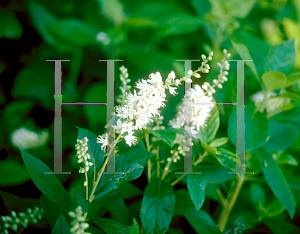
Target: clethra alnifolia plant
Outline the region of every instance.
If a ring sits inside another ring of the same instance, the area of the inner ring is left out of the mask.
[[[201,56],[201,66],[195,70],[187,70],[184,77],[178,77],[173,70],[164,79],[159,72],[150,74],[147,79],[139,79],[132,88],[127,68],[120,66],[120,94],[117,98],[117,105],[106,125],[105,134],[97,135],[89,130],[78,127],[78,138],[75,146],[77,166],[78,172],[67,191],[45,163],[20,148],[24,162],[33,181],[43,194],[41,198],[43,208],[36,208],[30,212],[17,214],[13,210],[10,216],[2,216],[1,233],[17,232],[19,226],[26,228],[29,222],[35,223],[42,219],[43,213],[54,233],[88,234],[93,233],[158,234],[171,233],[174,226],[173,217],[185,218],[198,233],[216,234],[225,233],[242,233],[264,220],[268,221],[274,216],[282,214],[285,208],[292,218],[295,210],[291,204],[285,200],[293,201],[293,197],[288,192],[285,198],[280,191],[289,191],[281,174],[270,174],[269,168],[272,164],[279,173],[278,161],[284,163],[292,158],[283,151],[271,155],[258,146],[268,143],[268,121],[263,113],[265,108],[270,117],[281,111],[277,109],[288,102],[284,101],[272,108],[271,104],[278,93],[264,90],[253,97],[255,104],[244,111],[244,118],[252,124],[245,125],[251,133],[258,123],[263,132],[255,134],[255,138],[246,138],[246,145],[242,145],[243,152],[234,152],[238,149],[237,114],[233,109],[228,120],[228,137],[217,133],[220,125],[220,112],[224,112],[224,107],[220,108],[214,96],[230,78],[230,53],[224,48],[221,61],[209,65],[213,59],[213,52]],[[235,206],[242,188],[246,181],[258,181],[246,187],[255,208],[251,215],[243,213],[233,219],[230,215]],[[170,117],[163,110],[168,104],[167,96],[173,97],[178,94],[181,86],[185,86],[184,97],[176,108],[176,114]],[[219,215],[212,218],[207,211],[208,205],[204,202],[207,197],[217,202]],[[275,196],[266,201],[265,196],[268,191],[258,182],[261,170]],[[207,81],[192,85],[192,79],[199,79],[216,67],[217,71],[210,76],[211,83]],[[130,216],[125,199],[132,199],[133,209],[139,214]],[[139,176],[146,184],[144,192],[139,188],[135,181]],[[239,164],[247,168],[246,173],[236,172]],[[245,50],[244,46],[233,43],[237,51]],[[242,157],[236,157],[244,154],[245,162],[241,162]],[[234,105],[242,105],[238,100]],[[272,181],[275,175],[277,182]],[[250,156],[256,155],[256,160]],[[243,82],[237,81],[238,86]],[[286,92],[282,90],[279,95]]]

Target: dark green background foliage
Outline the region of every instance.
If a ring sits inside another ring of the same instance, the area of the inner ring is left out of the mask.
[[[120,94],[119,66],[124,65],[128,70],[132,88],[138,79],[146,79],[150,73],[160,71],[164,80],[172,69],[178,78],[184,76],[184,63],[176,60],[189,59],[201,60],[201,55],[214,51],[210,74],[202,74],[201,79],[193,79],[193,85],[214,80],[219,72],[216,63],[222,59],[222,51],[225,47],[235,59],[254,59],[245,64],[245,130],[246,170],[255,174],[245,176],[242,188],[228,217],[225,233],[235,233],[235,228],[244,233],[300,233],[300,172],[299,168],[300,150],[300,6],[299,0],[176,0],[154,1],[116,0],[51,0],[2,0],[0,4],[0,198],[0,215],[9,215],[11,210],[23,213],[28,207],[41,206],[45,211],[43,220],[37,224],[31,224],[27,230],[19,229],[18,233],[69,233],[70,217],[66,214],[80,204],[88,214],[91,233],[123,233],[138,234],[142,228],[145,233],[221,233],[219,229],[222,206],[229,205],[223,199],[230,198],[239,179],[227,173],[235,170],[237,164],[235,155],[236,137],[236,111],[234,106],[220,105],[214,110],[207,122],[207,128],[199,131],[200,141],[193,143],[193,158],[205,154],[204,160],[192,169],[202,175],[188,175],[174,185],[170,184],[181,176],[174,173],[184,171],[182,159],[170,166],[171,171],[164,180],[155,180],[147,184],[147,160],[152,159],[152,178],[156,178],[156,155],[147,151],[144,141],[145,133],[140,132],[138,145],[130,148],[121,141],[116,164],[117,170],[127,172],[121,175],[105,175],[97,188],[94,201],[90,204],[84,197],[82,187],[84,175],[78,173],[75,146],[77,138],[89,137],[90,142],[95,142],[96,135],[103,134],[106,121],[106,106],[62,106],[62,126],[63,170],[72,172],[71,175],[45,175],[44,172],[53,170],[54,124],[54,64],[45,59],[71,59],[62,63],[62,102],[106,102],[106,63],[97,60],[120,59],[124,61],[115,63],[115,77],[116,95]],[[49,135],[48,140],[40,146],[22,150],[12,143],[12,133],[23,126],[37,133],[47,129]],[[161,175],[165,166],[175,139],[174,130],[168,127],[167,131],[155,131],[148,128],[151,140],[154,136],[163,140],[152,144],[159,147]],[[217,102],[236,102],[237,88],[236,63],[232,61],[227,81],[213,96]],[[184,96],[184,87],[180,86],[176,97],[167,94],[168,103],[162,111],[165,126],[176,115],[176,107]],[[104,153],[99,145],[92,143],[90,152],[95,154],[97,171],[104,162]],[[105,32],[110,40],[106,43],[96,40],[99,32]],[[263,89],[266,101],[260,102],[253,95]],[[200,62],[192,62],[193,71],[200,66]],[[88,175],[90,179],[94,176],[93,168]]]

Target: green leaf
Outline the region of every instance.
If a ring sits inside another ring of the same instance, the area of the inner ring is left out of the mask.
[[[112,190],[108,193],[107,194],[97,198],[95,197],[92,203],[93,203],[93,206],[101,206],[109,204],[117,200],[122,199],[127,199],[133,197],[133,196],[142,195],[143,193],[142,191],[132,184],[130,183],[122,183],[117,189],[113,190]]]
[[[276,159],[276,161],[279,165],[284,164],[290,165],[293,166],[298,166],[298,162],[296,158],[292,155],[287,153],[281,153],[283,154],[279,154],[279,155]]]
[[[264,210],[265,216],[263,217],[271,217],[276,216],[283,212],[285,209],[281,202],[277,199],[273,200]]]
[[[30,98],[37,101],[50,110],[50,108],[52,112],[54,108],[53,96],[54,68],[54,63],[44,62],[42,63],[34,64],[27,67],[23,68],[16,78],[12,94],[14,98]],[[43,76],[39,75],[43,73]]]
[[[236,43],[232,41],[231,42],[232,44],[237,53],[238,53],[243,60],[250,60],[252,59],[249,51],[245,45]],[[250,67],[250,68],[257,79],[258,79],[258,76],[257,71],[255,65],[253,61],[245,61],[245,64]]]
[[[193,204],[188,195],[188,191],[181,189],[175,192],[176,200],[176,213],[184,216],[196,231],[197,233],[206,234],[219,234],[221,233],[212,218],[205,212],[201,210],[196,210],[196,209]]]
[[[262,80],[267,90],[270,91],[277,89],[283,88],[287,82],[287,78],[284,73],[276,71],[273,71],[269,72],[265,72],[262,76]]]
[[[31,178],[26,169],[23,165],[16,160],[11,159],[13,158],[9,158],[1,161],[0,166],[0,186],[11,186],[21,184],[25,182],[30,180]],[[14,172],[19,172],[17,173]]]
[[[300,104],[296,104],[292,109],[285,111],[279,113],[271,117],[270,120],[279,121],[277,122],[282,122],[288,125],[292,128],[300,132],[300,120],[299,122],[300,114]]]
[[[203,20],[200,18],[195,17],[191,15],[183,13],[181,13],[177,15],[172,15],[171,17],[167,19],[161,24],[161,28],[158,33],[157,38],[173,35],[180,35],[190,33],[196,31],[199,27],[199,26],[203,24]]]
[[[286,91],[286,92],[279,95],[275,97],[270,97],[270,99],[277,98],[277,97],[280,98],[286,98],[296,101],[300,101],[300,96],[298,94],[291,92]]]
[[[202,206],[204,202],[205,198],[205,191],[206,183],[206,179],[204,174],[188,174],[187,185],[190,196],[195,206],[196,210],[199,210]]]
[[[266,151],[270,152],[270,153],[278,151],[283,150],[292,145],[295,141],[298,135],[298,132],[285,123],[276,121],[269,120],[270,132],[270,138],[266,144],[262,146]]]
[[[162,234],[166,233],[173,216],[175,205],[175,199],[173,187],[168,183],[160,180],[158,181],[154,181],[147,185],[145,191],[144,196],[142,200],[142,204],[140,214],[142,225],[146,233],[151,234],[158,233]]]
[[[58,218],[59,212],[60,214],[61,207],[60,205],[44,194],[42,192],[42,194],[40,198],[40,203],[44,211],[43,216],[49,223],[52,228],[54,227]]]
[[[235,175],[233,174],[228,174],[228,172],[233,172],[230,169],[220,164],[215,158],[212,157],[207,160],[205,160],[196,166],[196,170],[197,172],[201,172],[204,176],[205,174],[206,182],[209,183],[221,183],[225,181],[229,180],[235,177]]]
[[[229,138],[225,137],[220,138],[216,139],[209,144],[209,146],[214,147],[218,147],[223,145],[226,144]]]
[[[104,206],[110,213],[114,219],[124,225],[129,226],[130,224],[130,218],[129,214],[128,209],[123,199],[119,199],[109,204]]]
[[[70,228],[64,216],[62,209],[61,209],[58,219],[56,222],[54,227],[52,231],[52,234],[71,234]]]
[[[300,81],[300,73],[299,71],[297,72],[298,71],[291,73],[288,77],[287,83],[286,86],[287,87],[297,83]]]
[[[264,205],[265,201],[265,193],[261,186],[255,183],[252,183],[250,186],[250,192],[252,201],[256,207],[258,209]]]
[[[132,226],[129,234],[140,234],[140,228],[138,223],[134,217],[133,219],[133,225]]]
[[[149,158],[153,157],[156,155],[152,153],[147,151],[146,150],[145,148],[140,146],[140,144],[135,145],[137,146],[130,147],[130,149],[123,150],[119,152],[118,159],[116,165],[117,168],[121,167],[123,165],[130,163],[137,163],[143,166],[143,168],[146,164]]]
[[[32,23],[46,43],[54,48],[63,52],[73,52],[73,47],[67,44],[65,44],[59,41],[50,34],[47,28],[47,26],[56,22],[56,18],[41,4],[36,2],[32,1],[28,2],[28,12],[32,20]]]
[[[202,16],[203,15],[210,12],[211,8],[212,8],[210,3],[206,0],[192,0],[192,4],[195,10],[196,10],[198,14]]]
[[[207,143],[202,142],[201,145],[205,151],[207,151],[209,153],[213,154],[217,153],[217,148],[211,146],[206,144]]]
[[[50,168],[39,159],[27,153],[22,149],[20,148],[23,160],[28,171],[33,181],[38,188],[46,195],[52,199],[65,209],[66,213],[72,209],[71,198],[69,194],[66,190],[62,185],[54,174],[45,174],[45,172],[51,172]]]
[[[92,221],[96,224],[108,234],[129,234],[131,230],[131,227],[127,227],[113,220],[105,218],[91,218]]]
[[[243,232],[244,231],[248,230],[255,227],[257,221],[257,215],[253,212],[246,212],[236,217],[236,219],[234,221],[234,225],[240,227],[239,230]],[[241,225],[241,224],[243,224],[242,228]]]
[[[88,211],[90,205],[90,202],[89,201],[85,199],[85,195],[77,190],[78,189],[74,188],[73,191],[74,194],[77,202],[77,205],[82,207],[82,209],[83,213],[89,212]]]
[[[211,113],[210,117],[208,119],[207,125],[205,128],[201,128],[199,133],[200,141],[205,143],[208,144],[212,141],[214,140],[216,134],[220,124],[219,111],[216,105],[212,110]]]
[[[116,189],[121,185],[119,184],[124,183],[130,181],[131,181],[141,176],[142,172],[144,168],[140,165],[136,163],[130,163],[132,164],[127,164],[121,167],[116,171],[119,172],[125,172],[122,174],[106,174],[102,175],[101,181],[96,190],[97,191],[96,195],[94,199],[96,199],[106,194],[112,190]]]
[[[155,130],[147,129],[148,131],[166,143],[171,147],[174,145],[175,137],[176,139],[176,134],[174,133],[169,133],[163,130]]]
[[[265,115],[259,112],[254,113],[255,109],[253,106],[246,106],[245,109],[245,151],[257,148],[265,144],[269,136],[269,124],[267,119]],[[231,142],[236,146],[236,110],[233,110],[229,118],[228,127],[228,135]]]
[[[213,155],[221,164],[230,169],[233,171],[236,171],[237,169],[237,158],[236,154],[235,154],[228,150],[221,148],[219,148],[217,153],[214,153]]]
[[[287,221],[284,221],[281,219],[280,218],[276,219],[272,218],[274,219],[264,219],[264,221],[263,221],[274,234],[291,233],[295,234],[299,234],[300,232],[300,231],[299,227],[298,227],[292,223]]]
[[[9,10],[0,8],[0,22],[2,22],[0,28],[0,38],[14,39],[18,39],[22,36],[23,32],[23,30],[22,26],[19,21],[14,12],[10,11]]]
[[[96,39],[97,33],[99,32],[96,28],[89,24],[79,19],[73,18],[65,18],[61,20],[58,20],[55,22],[51,24],[47,25],[48,32],[55,38],[63,43],[70,45],[85,47],[86,46],[90,46],[94,45],[98,43]]]
[[[267,182],[275,196],[279,199],[284,206],[285,208],[288,212],[291,218],[294,216],[296,203],[293,195],[286,182],[284,177],[281,172],[278,165],[271,155],[265,151],[261,148],[255,151],[259,158],[263,172],[265,178]]]
[[[285,75],[289,75],[293,69],[296,56],[295,45],[295,40],[293,39],[291,40],[285,41],[277,45],[270,49],[265,65],[265,72],[274,71],[278,71],[284,73]]]

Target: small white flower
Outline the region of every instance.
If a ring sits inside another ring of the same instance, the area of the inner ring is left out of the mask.
[[[133,143],[135,145],[137,141],[137,137],[134,136],[130,134],[129,134],[125,136],[126,145],[127,143],[130,147]]]
[[[169,88],[170,94],[175,95],[176,94],[175,90],[178,88],[175,87],[171,87]]]
[[[101,138],[103,137],[99,135],[97,139],[97,143],[101,143],[102,144],[101,148],[103,151],[104,147],[105,147],[109,145],[107,133],[106,134],[105,138]]]

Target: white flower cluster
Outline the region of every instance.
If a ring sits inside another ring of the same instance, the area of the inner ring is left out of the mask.
[[[119,87],[122,93],[117,101],[120,105],[124,104],[126,94],[131,88],[131,86],[129,84],[131,80],[129,79],[128,78],[128,69],[123,66],[122,66],[119,68],[121,72],[120,77],[121,83],[122,81],[122,86]]]
[[[198,132],[201,127],[205,126],[205,122],[209,115],[213,105],[207,105],[202,103],[208,103],[212,102],[212,97],[206,96],[204,92],[199,85],[195,85],[194,87],[187,91],[182,103],[178,107],[179,110],[175,118],[168,123],[174,128],[180,128],[184,126],[188,129],[192,137],[198,138]],[[192,124],[190,126],[185,126],[187,121]]]
[[[187,91],[182,103],[178,107],[179,110],[175,118],[168,123],[174,128],[181,128],[184,126],[185,131],[189,132],[190,138],[186,140],[184,135],[176,134],[176,138],[173,144],[179,144],[178,150],[172,150],[172,159],[169,157],[168,161],[172,160],[175,162],[180,159],[179,154],[185,156],[187,152],[193,144],[192,143],[192,138],[199,139],[198,133],[201,127],[205,127],[205,122],[209,116],[213,105],[207,104],[202,103],[212,103],[212,97],[206,96],[204,92],[199,85],[195,85],[194,87]]]
[[[25,212],[19,212],[18,215],[15,211],[11,211],[11,216],[1,216],[2,222],[3,220],[3,224],[2,228],[0,225],[0,233],[3,234],[8,234],[9,232],[8,228],[12,230],[17,233],[19,225],[24,226],[22,227],[27,228],[28,224],[31,223],[37,224],[38,220],[42,220],[43,210],[42,208],[36,207],[33,210],[30,208],[27,209],[27,213]]]
[[[83,212],[81,206],[78,206],[75,211],[75,212],[72,211],[68,213],[74,219],[71,223],[71,232],[74,234],[91,234],[86,232],[85,233],[85,228],[86,230],[89,226],[89,224],[87,223],[85,223],[85,219],[83,215]]]
[[[169,89],[170,93],[174,95],[176,94],[175,87],[171,87],[171,85],[176,85],[180,84],[180,81],[175,80],[175,73],[172,71],[168,76],[165,83],[162,80],[162,78],[159,72],[154,73],[150,74],[149,79],[145,80],[143,79],[137,82],[136,87],[139,91],[134,90],[133,94],[129,92],[126,97],[124,105],[120,106],[116,108],[116,116],[120,118],[117,121],[117,125],[113,127],[117,133],[121,134],[128,133],[124,136],[126,143],[130,146],[136,143],[137,137],[133,136],[135,130],[139,129],[141,130],[145,129],[149,123],[153,121],[152,118],[155,116],[160,115],[160,111],[158,109],[165,106],[164,102],[166,95],[165,90]]]
[[[89,138],[85,137],[81,140],[79,139],[77,139],[77,143],[75,146],[76,151],[77,149],[77,153],[76,155],[78,158],[78,163],[84,163],[84,167],[82,167],[79,169],[79,173],[84,173],[88,171],[90,166],[94,165],[93,164],[93,163],[87,160],[91,158],[89,153],[87,153],[88,149],[87,143]]]
[[[27,149],[39,147],[44,145],[47,141],[49,137],[49,132],[46,130],[44,130],[39,133],[32,131],[24,127],[21,127],[13,132],[11,136],[11,140],[14,145],[23,149]]]

